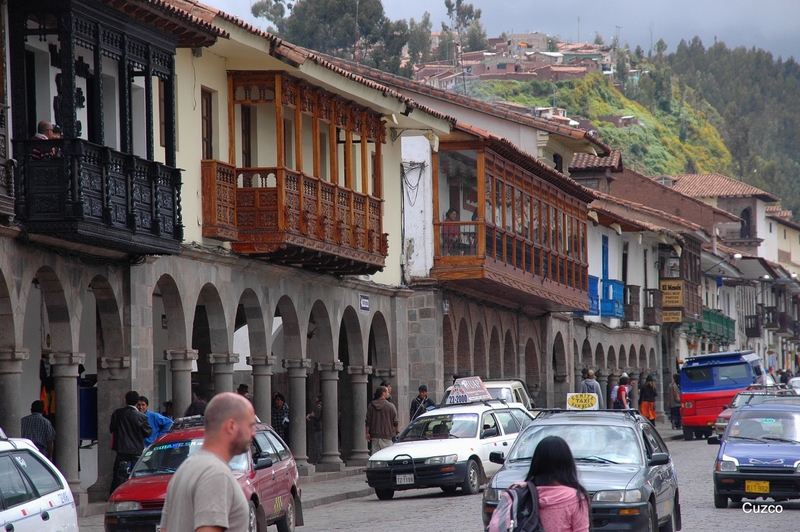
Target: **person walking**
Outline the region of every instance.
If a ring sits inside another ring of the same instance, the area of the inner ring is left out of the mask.
[[[421,385],[418,389],[419,395],[412,400],[410,407],[410,421],[412,421],[427,411],[429,407],[435,406],[434,402],[429,398],[427,396],[428,389],[426,385]]]
[[[273,428],[283,441],[288,444],[289,426],[289,407],[285,401],[285,396],[280,392],[275,392],[273,395],[273,403],[271,419]]]
[[[641,396],[640,412],[655,426],[655,422],[657,418],[657,414],[655,408],[655,403],[658,392],[655,385],[655,379],[652,374],[648,374],[646,378],[645,385],[642,387]]]
[[[149,401],[147,397],[143,396],[140,396],[136,406],[139,411],[146,415],[152,431],[151,435],[144,439],[145,447],[147,447],[154,441],[166,433],[173,424],[173,420],[156,412],[149,410]]]
[[[625,376],[620,377],[619,384],[616,388],[616,398],[614,401],[613,408],[626,410],[630,408],[630,403],[628,395],[628,391],[629,377]]]
[[[306,416],[306,420],[312,422],[312,425],[315,439],[317,454],[315,463],[319,462],[322,456],[323,442],[323,436],[322,417],[323,413],[322,394],[317,394],[316,399],[316,403],[313,410]]]
[[[110,490],[110,495],[121,484],[125,481],[127,476],[126,465],[135,463],[141,455],[145,447],[144,440],[152,434],[152,429],[145,414],[141,413],[136,407],[139,400],[139,394],[132,390],[125,394],[126,406],[113,411],[110,422],[110,431],[113,436],[112,443],[112,449],[117,452],[112,472],[112,482]]]
[[[41,400],[35,400],[31,405],[30,410],[31,414],[21,419],[21,436],[32,441],[37,447],[41,453],[51,459],[53,458],[54,444],[56,437],[56,433],[50,421],[44,417],[44,402]]]
[[[229,462],[233,457],[249,450],[251,442],[255,435],[256,418],[252,404],[244,397],[234,393],[226,392],[217,395],[209,402],[205,411],[205,430],[202,448],[186,459],[169,482],[160,524],[160,532],[221,532],[227,530],[233,532],[247,531],[249,526],[249,505],[242,489],[230,469]]]
[[[379,386],[374,395],[374,399],[368,406],[366,417],[366,440],[371,443],[371,450],[372,454],[382,449],[392,445],[394,436],[399,435],[397,410],[393,404],[388,401],[388,392],[387,388],[383,386]]]
[[[591,393],[596,394],[598,401],[598,409],[605,409],[605,400],[604,395],[601,390],[601,386],[595,378],[595,374],[593,370],[588,370],[586,378],[580,383],[579,393]]]
[[[244,383],[240,383],[236,391],[237,394],[242,396],[252,401],[250,398],[249,393],[249,386]]]
[[[681,393],[679,385],[680,379],[680,375],[674,373],[673,379],[668,388],[668,406],[670,410],[670,418],[672,423],[672,427],[676,429],[681,429],[682,424],[680,411],[681,405]]]

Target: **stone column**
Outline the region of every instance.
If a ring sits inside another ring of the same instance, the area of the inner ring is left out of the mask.
[[[583,375],[582,371],[584,366],[579,367],[576,363],[574,375],[575,375],[574,386],[574,391],[575,393],[579,392],[580,386],[583,380]]]
[[[187,349],[183,350],[164,350],[164,359],[168,361],[172,380],[172,387],[173,415],[175,418],[183,416],[186,410],[191,403],[191,382],[192,362],[198,359],[198,351],[193,349]]]
[[[631,408],[634,409],[638,409],[639,388],[643,384],[639,378],[640,369],[633,367],[629,367],[625,369],[625,371],[631,380],[630,386],[630,391],[629,395]]]
[[[365,427],[364,423],[368,403],[367,388],[369,376],[372,372],[372,367],[368,366],[348,366],[348,373],[350,374],[352,398],[352,409],[351,413],[353,420],[352,429],[353,447],[347,462],[347,466],[364,466],[369,458],[369,452],[365,436]]]
[[[0,425],[9,437],[21,437],[20,412],[28,412],[27,408],[20,403],[22,362],[29,358],[29,350],[25,348],[0,348],[0,402],[3,406],[0,410]]]
[[[297,464],[298,471],[301,476],[306,476],[314,473],[314,466],[308,463],[306,436],[306,379],[313,362],[309,359],[283,359],[283,367],[287,369],[289,381],[289,396],[288,400],[290,415],[290,446]]]
[[[338,403],[338,390],[339,372],[343,370],[343,362],[338,361],[331,363],[318,363],[317,368],[320,373],[320,377],[323,411],[322,419],[323,425],[323,448],[322,457],[316,465],[316,471],[344,471],[344,463],[341,459],[338,447],[338,414],[339,410]]]
[[[85,361],[85,353],[52,353],[48,356],[51,367],[51,374],[54,378],[54,386],[57,399],[56,420],[55,464],[66,478],[77,504],[83,506],[89,503],[87,493],[80,487],[80,479],[78,459],[79,447],[79,411],[77,381],[78,375],[78,365]]]
[[[609,395],[610,391],[609,386],[609,374],[608,370],[602,369],[596,369],[595,374],[596,378],[600,386],[601,392],[603,395],[603,404],[606,409],[610,409],[614,406],[609,403]]]
[[[234,364],[239,362],[239,355],[235,353],[209,353],[208,360],[213,368],[214,390],[215,395],[224,392],[233,392],[233,370]]]
[[[265,423],[271,424],[271,414],[272,400],[271,379],[273,374],[272,367],[276,361],[276,356],[249,356],[246,361],[252,367],[253,385],[253,392],[252,401],[256,415]]]

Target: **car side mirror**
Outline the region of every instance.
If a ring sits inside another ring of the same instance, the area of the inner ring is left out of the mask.
[[[481,436],[482,439],[492,437],[498,436],[498,432],[497,428],[491,428],[484,431],[483,432]]]
[[[498,451],[492,451],[494,452],[490,452],[489,457],[490,462],[502,465],[505,461],[505,453]]]
[[[667,453],[653,453],[648,463],[650,466],[654,466],[665,465],[669,464],[670,458]]]
[[[272,458],[266,457],[264,458],[259,458],[254,465],[254,469],[257,471],[265,469],[271,467],[273,464]]]
[[[721,437],[717,435],[712,435],[714,436],[709,436],[707,439],[707,444],[710,445],[719,445],[721,442]]]

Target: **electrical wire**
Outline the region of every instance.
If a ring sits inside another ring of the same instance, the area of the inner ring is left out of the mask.
[[[409,202],[412,207],[414,206],[418,198],[421,180],[428,163],[424,162],[401,162],[401,178],[407,189],[409,198]],[[419,173],[416,182],[412,184],[409,178],[409,174],[415,170],[419,170]]]

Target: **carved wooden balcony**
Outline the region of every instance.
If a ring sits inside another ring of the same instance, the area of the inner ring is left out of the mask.
[[[774,333],[779,336],[786,338],[791,337],[794,333],[794,319],[792,318],[790,313],[784,312],[778,312],[777,317],[777,322],[778,326]]]
[[[624,306],[625,320],[628,321],[638,322],[641,318],[641,306],[640,302],[641,294],[641,287],[633,285],[625,285],[625,291]]]
[[[241,254],[264,257],[276,262],[339,275],[372,274],[383,269],[388,251],[388,236],[382,232],[382,200],[338,185],[285,168],[236,168],[218,161],[203,161],[204,188],[209,195],[204,194],[204,236],[231,241],[233,250]]]
[[[745,333],[747,338],[760,338],[762,334],[761,316],[757,314],[752,315],[745,315]]]
[[[590,311],[588,266],[572,258],[556,253],[517,234],[487,222],[435,222],[435,242],[434,265],[430,276],[452,285],[464,293],[470,293],[477,297],[522,306],[533,312],[581,312]]]
[[[660,326],[663,322],[663,293],[658,289],[645,289],[645,296],[643,318],[644,324],[648,326]]]
[[[180,199],[181,171],[163,164],[120,152],[79,139],[35,140],[14,141],[15,155],[19,161],[16,197],[16,216],[30,234],[40,234],[66,241],[137,254],[174,254],[178,252],[183,235]]]
[[[686,323],[702,321],[702,299],[699,293],[699,288],[698,284],[686,280],[661,277],[660,282],[661,290],[663,298],[663,307],[662,318],[663,322],[681,322]]]

